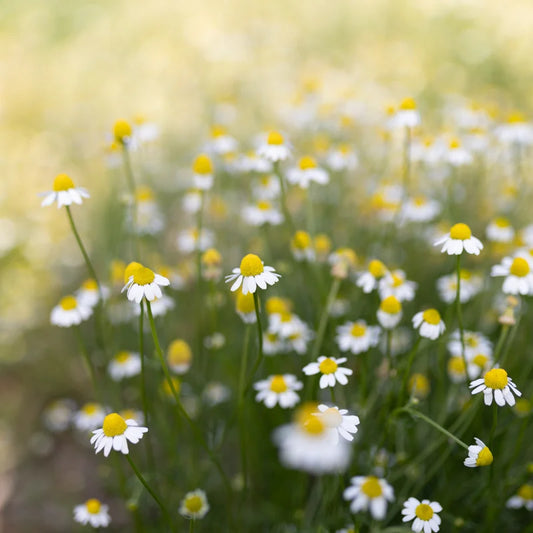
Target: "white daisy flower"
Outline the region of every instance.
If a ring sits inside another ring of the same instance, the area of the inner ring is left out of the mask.
[[[490,222],[487,227],[486,230],[487,239],[492,242],[507,243],[512,242],[515,236],[515,231],[510,222],[507,218],[503,217],[497,217]]]
[[[195,159],[192,166],[193,174],[193,186],[200,191],[206,191],[212,188],[214,180],[214,171],[212,162],[210,158],[207,154],[200,154]]]
[[[262,157],[260,157],[253,151],[248,153],[240,155],[237,164],[237,168],[242,172],[255,172],[260,174],[264,174],[268,173],[272,171],[273,166],[271,161]],[[279,187],[279,181],[278,184]]]
[[[163,230],[165,224],[162,212],[155,199],[153,192],[149,187],[144,186],[136,189],[135,194],[136,201],[135,204],[136,209],[135,217],[132,216],[132,211],[128,211],[128,227],[131,227],[138,235],[155,235]]]
[[[416,197],[408,199],[402,207],[402,220],[408,222],[429,222],[435,218],[440,213],[441,209],[440,203],[434,200],[430,200],[423,196],[416,196]]]
[[[109,509],[108,505],[102,504],[98,499],[89,499],[85,503],[76,506],[73,511],[75,521],[84,525],[88,524],[94,528],[107,527],[111,521],[111,520],[108,510]]]
[[[215,125],[211,128],[210,139],[206,146],[206,150],[215,154],[224,155],[236,151],[238,147],[238,142],[233,136],[229,135],[225,127],[219,125]]]
[[[412,526],[412,530],[417,533],[423,531],[426,533],[436,532],[440,530],[441,519],[438,513],[442,511],[442,507],[438,502],[427,500],[428,499],[420,501],[414,497],[410,497],[403,505],[402,514],[403,515],[402,522],[408,522],[414,519]]]
[[[270,376],[265,380],[259,381],[254,384],[254,389],[258,391],[255,399],[259,402],[263,402],[266,407],[271,408],[278,404],[282,409],[291,408],[299,402],[300,398],[296,391],[302,389],[303,385],[294,375],[288,374],[282,375],[274,375]]]
[[[445,156],[448,163],[454,167],[458,167],[470,164],[473,162],[473,157],[471,153],[461,145],[461,142],[457,139],[452,139],[449,143],[447,152]]]
[[[435,309],[428,309],[414,315],[412,322],[415,329],[419,330],[419,334],[423,337],[433,340],[437,339],[446,330],[445,325],[441,318],[440,313]]]
[[[520,397],[521,393],[516,386],[505,370],[501,368],[493,368],[486,373],[483,378],[477,379],[470,383],[471,392],[473,395],[483,391],[485,405],[491,405],[494,397],[497,405],[504,406],[506,403],[512,407],[516,402],[514,396]]]
[[[349,322],[337,327],[337,332],[336,341],[341,351],[349,351],[354,354],[365,352],[379,343],[380,329],[378,326],[368,326],[364,320],[358,320],[354,322]]]
[[[157,124],[153,122],[149,122],[146,117],[138,113],[133,119],[133,130],[132,134],[135,139],[140,146],[154,141],[159,137],[159,128]]]
[[[188,343],[181,339],[175,339],[169,344],[167,352],[167,362],[170,369],[176,374],[181,375],[187,373],[191,366],[193,356],[192,351]]]
[[[513,258],[507,257],[503,257],[501,264],[493,266],[491,272],[491,277],[505,276],[502,289],[505,294],[518,295],[533,295],[533,273],[531,272],[530,263],[522,257],[517,257]]]
[[[364,293],[368,294],[378,287],[379,280],[385,277],[388,273],[387,267],[380,260],[374,259],[369,262],[367,269],[365,272],[358,274],[356,285],[362,289]]]
[[[452,226],[449,233],[434,243],[435,246],[442,245],[441,253],[445,252],[449,255],[460,255],[464,251],[470,254],[478,255],[483,248],[483,245],[480,240],[473,236],[470,227],[463,223],[459,223]]]
[[[374,476],[356,476],[351,478],[351,485],[344,490],[343,497],[347,502],[351,500],[350,511],[355,514],[362,511],[370,511],[374,520],[384,520],[387,509],[387,502],[394,502],[394,491],[391,485],[389,485],[385,479],[381,479]]]
[[[282,134],[276,131],[271,131],[264,142],[258,147],[257,152],[258,156],[272,162],[283,161],[287,159],[291,156],[291,149],[290,144],[286,142]]]
[[[243,294],[242,291],[238,291],[235,304],[235,308],[237,313],[245,324],[252,324],[256,323],[256,316],[255,309],[254,298],[252,293]]]
[[[195,520],[197,519],[201,519],[206,515],[210,508],[205,492],[199,488],[195,490],[187,493],[182,500],[180,506],[179,513],[186,518]]]
[[[90,196],[87,190],[81,187],[75,187],[71,178],[65,174],[58,174],[54,180],[52,191],[41,193],[40,196],[45,196],[40,206],[48,206],[56,202],[58,208],[65,206],[69,206],[74,203],[81,205],[83,201],[82,198],[89,198]]]
[[[253,185],[253,193],[255,197],[265,200],[272,200],[278,197],[280,193],[280,184],[278,179],[271,175],[267,175],[259,178]]]
[[[465,466],[473,468],[473,467],[486,466],[492,464],[493,460],[493,455],[489,448],[479,439],[475,437],[476,444],[468,446],[468,457],[464,461]]]
[[[156,299],[162,297],[160,286],[168,286],[170,283],[168,279],[160,275],[155,273],[151,270],[143,265],[138,265],[132,272],[121,292],[127,291],[127,296],[128,300],[139,304],[144,297],[150,302]]]
[[[323,404],[318,404],[318,413],[313,413],[317,416],[319,416],[326,427],[332,430],[335,442],[339,441],[339,435],[344,439],[350,442],[354,439],[353,435],[357,433],[358,429],[357,427],[360,423],[359,417],[354,415],[349,415],[347,409],[340,409],[336,406],[330,406]]]
[[[296,327],[292,334],[286,339],[286,345],[288,351],[294,351],[300,355],[306,354],[309,342],[313,339],[314,333],[307,324],[300,320],[297,320]]]
[[[418,285],[417,283],[406,279],[406,273],[398,269],[388,273],[379,280],[378,287],[380,298],[383,300],[389,296],[395,296],[400,302],[413,300],[415,296],[415,292]]]
[[[469,301],[480,292],[483,286],[483,278],[467,269],[460,269],[460,275],[461,281],[459,298],[461,303],[465,303]],[[437,288],[441,299],[446,303],[452,303],[456,300],[457,286],[457,273],[447,275],[443,276],[437,280]]]
[[[207,228],[203,228],[200,232],[195,227],[181,231],[178,235],[176,242],[179,251],[185,254],[187,254],[198,251],[205,251],[214,246],[215,238],[213,232]]]
[[[181,203],[182,209],[186,212],[190,214],[196,214],[200,210],[202,203],[202,197],[203,193],[200,189],[193,188],[186,191],[182,199]]]
[[[524,484],[518,489],[517,494],[511,497],[506,503],[506,507],[513,509],[524,507],[529,511],[533,511],[533,484]]]
[[[351,369],[340,366],[340,365],[348,360],[345,358],[339,358],[320,356],[317,361],[310,363],[303,368],[303,372],[308,375],[322,374],[320,378],[319,385],[321,389],[328,387],[334,387],[337,382],[341,385],[345,385],[349,382],[347,376],[354,374]]]
[[[62,298],[57,306],[54,307],[51,312],[50,317],[51,324],[61,327],[68,327],[80,324],[91,316],[93,312],[92,308],[86,305],[82,305],[75,296],[69,295]]]
[[[533,127],[531,123],[527,122],[522,114],[518,112],[511,113],[506,122],[495,129],[495,134],[500,142],[510,144],[529,145],[533,144]]]
[[[286,176],[288,182],[293,185],[297,185],[306,190],[312,182],[314,182],[320,185],[326,185],[329,181],[329,176],[326,170],[323,169],[318,166],[314,158],[308,156],[304,156],[298,161],[298,166],[288,169]]]
[[[269,315],[269,330],[278,335],[283,339],[287,339],[297,331],[302,321],[296,314],[286,311],[279,313],[274,313]]]
[[[49,403],[44,410],[42,416],[45,427],[52,432],[61,432],[66,430],[71,424],[76,406],[74,401],[70,399],[58,399]]]
[[[453,383],[461,383],[466,381],[467,376],[467,372],[465,368],[465,362],[462,356],[452,356],[448,361],[447,365],[447,369],[448,375],[450,379]]]
[[[390,296],[381,301],[377,314],[378,321],[383,328],[388,329],[394,329],[399,323],[403,315],[401,302],[394,296]]]
[[[466,357],[467,361],[467,371],[469,379],[474,379],[478,377],[483,373],[487,372],[493,365],[493,360],[491,352],[483,352],[482,350],[478,350],[476,354],[472,356],[470,352]]]
[[[291,251],[294,258],[298,261],[313,261],[315,258],[315,251],[313,242],[309,233],[299,230],[294,235],[291,241]]]
[[[90,431],[96,428],[102,424],[106,415],[106,410],[100,404],[94,403],[87,403],[74,415],[73,420],[74,426],[80,431]]]
[[[479,353],[486,354],[490,356],[492,355],[492,343],[488,338],[481,333],[465,330],[464,332],[465,354],[467,360]],[[455,356],[461,356],[462,352],[462,349],[459,330],[455,330],[451,335],[447,347],[450,353]]]
[[[141,370],[141,362],[139,354],[137,353],[126,351],[119,351],[111,361],[108,366],[108,373],[114,381],[121,381],[122,379],[135,376],[139,374]]]
[[[328,151],[326,158],[326,163],[329,168],[335,172],[340,172],[346,170],[355,170],[359,164],[359,160],[356,152],[349,144],[341,144],[340,145]]]
[[[268,200],[260,200],[255,203],[256,204],[245,206],[242,211],[242,217],[245,222],[251,226],[255,227],[265,225],[263,224],[278,225],[283,222],[284,218],[280,211],[273,206]]]
[[[412,128],[418,126],[421,121],[420,114],[413,98],[406,98],[401,103],[398,110],[397,110],[392,119],[392,123],[393,127],[402,128],[407,127]]]
[[[256,254],[248,254],[242,259],[239,267],[233,269],[232,274],[226,276],[226,283],[233,281],[230,291],[236,291],[242,285],[242,294],[255,293],[257,287],[264,290],[267,288],[267,285],[273,285],[278,282],[281,275],[276,273],[274,268],[269,266],[264,266],[263,262]]]
[[[265,355],[275,355],[284,352],[286,349],[286,344],[284,340],[276,333],[268,329],[263,336],[263,351]]]
[[[89,307],[93,307],[97,304],[100,299],[100,289],[102,293],[105,300],[109,294],[109,289],[103,285],[99,288],[97,282],[93,278],[89,278],[83,282],[81,287],[76,293],[76,297],[78,302],[82,305]]]
[[[89,442],[95,446],[95,453],[99,453],[102,449],[106,458],[112,449],[119,451],[124,454],[129,454],[128,441],[135,444],[142,438],[144,433],[149,429],[145,427],[139,427],[136,421],[132,419],[125,420],[117,413],[111,413],[105,417],[102,428],[92,431],[93,435]]]
[[[208,382],[203,391],[203,396],[205,400],[208,405],[213,406],[223,403],[228,400],[231,396],[231,389],[225,385],[219,382]]]

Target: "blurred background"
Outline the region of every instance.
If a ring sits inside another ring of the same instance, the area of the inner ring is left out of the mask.
[[[99,217],[101,202],[117,177],[105,164],[109,133],[116,118],[141,116],[160,127],[160,139],[144,162],[144,171],[164,189],[176,189],[222,104],[229,102],[238,115],[234,133],[237,138],[278,124],[280,110],[312,86],[319,85],[325,102],[346,96],[377,110],[411,95],[420,101],[426,118],[448,98],[459,94],[471,101],[489,102],[506,111],[517,108],[530,117],[533,105],[533,62],[531,58],[531,29],[533,25],[533,3],[529,0],[494,1],[484,0],[373,0],[369,2],[335,0],[249,2],[242,0],[184,2],[180,0],[120,1],[0,0],[0,365],[0,507],[2,531],[71,531],[71,506],[65,509],[61,497],[97,480],[88,475],[85,454],[67,442],[52,442],[40,428],[40,415],[47,401],[75,390],[83,380],[77,382],[63,344],[65,336],[49,325],[49,310],[83,273],[83,265],[62,210],[40,208],[39,192],[50,190],[54,176],[63,171],[92,193],[82,213],[74,213],[90,248],[97,250],[103,224]]]

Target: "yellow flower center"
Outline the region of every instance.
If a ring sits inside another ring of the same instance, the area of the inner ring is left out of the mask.
[[[299,168],[302,170],[306,170],[316,168],[317,166],[315,159],[309,156],[303,156],[299,161]]]
[[[418,196],[414,198],[414,204],[419,207],[427,204],[427,199],[424,197],[422,196]]]
[[[171,387],[167,379],[165,379],[162,384],[162,389],[164,393],[168,396],[172,398],[174,397],[173,394]],[[175,391],[179,394],[179,393],[181,389],[181,384],[180,380],[176,377],[172,376],[172,384]]]
[[[211,160],[208,155],[204,154],[200,154],[193,162],[193,171],[194,173],[203,175],[212,174],[213,170],[213,166]]]
[[[99,500],[95,499],[90,499],[86,501],[86,508],[89,514],[98,514],[100,511],[101,507],[101,503]]]
[[[70,295],[63,297],[60,301],[59,305],[63,310],[68,311],[75,309],[77,306],[77,302],[75,297]]]
[[[126,420],[132,419],[135,420],[137,416],[137,414],[134,410],[130,409],[127,409],[120,412],[120,416]]]
[[[393,283],[392,282],[393,287],[397,287],[401,286],[404,282],[404,278],[402,276],[393,273],[392,275],[392,279]]]
[[[521,486],[517,493],[519,497],[523,498],[525,500],[533,500],[533,485],[527,484]]]
[[[188,497],[187,497],[185,501],[185,506],[187,510],[191,513],[197,513],[202,509],[203,503],[201,497],[197,495],[193,495]]]
[[[83,406],[82,411],[84,414],[88,415],[92,415],[96,413],[99,408],[99,405],[95,403],[88,403]]]
[[[477,354],[472,360],[473,364],[481,368],[485,367],[488,361],[488,357],[482,354]]]
[[[477,466],[487,466],[493,463],[493,455],[489,448],[485,446],[479,453],[476,463]]]
[[[270,145],[281,145],[285,142],[283,137],[279,132],[275,131],[270,131],[267,138],[267,143]]]
[[[373,277],[378,279],[382,277],[386,274],[386,268],[384,264],[384,263],[379,260],[373,260],[369,262],[368,270],[372,275]]]
[[[111,413],[105,417],[103,424],[103,431],[105,436],[110,437],[114,437],[120,435],[122,435],[127,428],[128,427],[124,419],[117,413]]]
[[[55,177],[53,185],[53,190],[57,192],[61,191],[65,191],[69,189],[74,188],[74,184],[71,178],[66,174],[60,174]]]
[[[391,314],[396,314],[400,312],[402,308],[400,301],[396,297],[391,295],[383,300],[380,305],[380,310],[386,313]]]
[[[134,261],[129,263],[126,267],[124,271],[124,283],[128,282],[130,277],[133,276],[138,269],[143,267],[144,266],[140,263]]]
[[[427,323],[432,325],[436,325],[440,323],[441,319],[441,317],[438,311],[434,309],[427,309],[427,310],[423,312],[423,320]]]
[[[428,379],[425,375],[418,373],[411,375],[409,382],[409,388],[410,392],[426,397],[430,390],[430,384]]]
[[[466,269],[460,269],[460,276],[461,280],[470,280],[472,276],[472,272]]]
[[[433,509],[427,504],[423,504],[421,503],[416,507],[415,512],[416,516],[420,519],[424,521],[428,521],[433,517],[434,513]]]
[[[374,476],[369,476],[364,481],[361,486],[361,491],[368,497],[372,499],[381,496],[383,492],[380,484],[378,479]]]
[[[459,139],[455,138],[449,142],[449,148],[453,150],[459,148],[461,145]]]
[[[266,310],[268,314],[280,313],[285,312],[290,312],[290,306],[288,302],[284,299],[279,297],[274,296],[269,298],[266,303]]]
[[[416,110],[417,107],[415,102],[413,98],[405,98],[401,103],[399,108],[404,111],[409,110]]]
[[[254,312],[255,307],[253,294],[249,293],[245,295],[240,292],[237,294],[236,307],[237,311],[241,313],[246,314]]]
[[[173,365],[186,364],[190,362],[192,358],[192,352],[190,347],[186,341],[180,339],[176,339],[169,345],[168,352],[168,357],[167,357],[169,364]]]
[[[112,260],[110,269],[110,273],[113,283],[120,283],[123,279],[126,283],[127,280],[124,280],[124,275],[126,266],[124,262],[120,260]]]
[[[120,351],[115,357],[115,361],[119,363],[123,363],[127,362],[130,358],[130,353],[127,351]]]
[[[530,268],[528,262],[524,259],[520,257],[516,257],[513,261],[510,268],[510,274],[519,277],[523,277],[530,273]]]
[[[253,254],[248,254],[241,260],[240,267],[240,271],[243,276],[255,276],[260,274],[264,271],[263,264],[261,260],[257,255]]]
[[[271,206],[270,202],[262,200],[256,203],[257,208],[261,210],[262,211],[267,211],[271,209]]]
[[[292,319],[292,313],[289,311],[282,311],[280,314],[280,316],[281,322],[286,323],[290,322]]]
[[[82,289],[89,291],[97,291],[98,289],[97,281],[91,278],[86,280],[85,280],[82,285]]]
[[[448,371],[452,374],[460,375],[464,375],[465,371],[465,365],[463,360],[462,357],[453,357],[449,359],[448,364]]]
[[[330,252],[331,248],[331,241],[327,235],[323,234],[320,234],[315,237],[314,242],[314,246],[317,253],[322,254],[326,254]]]
[[[350,332],[352,336],[356,337],[360,337],[364,336],[366,332],[366,328],[365,325],[359,323],[355,323],[352,327]]]
[[[510,222],[507,218],[501,217],[497,217],[496,219],[495,217],[494,223],[497,227],[502,228],[507,228],[511,226]]]
[[[133,275],[133,283],[140,285],[147,285],[153,282],[155,278],[154,272],[146,267],[142,266],[136,269]]]
[[[521,398],[516,401],[514,408],[517,414],[522,415],[528,415],[531,411],[531,403],[528,399]]]
[[[114,125],[113,132],[116,140],[120,142],[124,142],[124,139],[130,137],[132,133],[132,129],[130,124],[125,120],[118,120]]]
[[[281,375],[276,375],[272,377],[270,384],[270,390],[276,393],[281,393],[286,392],[288,388],[285,380],[283,376]]]
[[[311,414],[306,416],[304,420],[303,425],[304,430],[313,435],[319,435],[323,433],[325,429],[325,426],[322,420],[318,417]]]
[[[487,372],[484,377],[484,382],[487,387],[494,389],[502,389],[506,387],[508,383],[508,377],[507,373],[504,369],[498,368],[494,368]]]
[[[148,187],[144,186],[140,187],[138,187],[135,193],[135,194],[137,201],[142,202],[148,202],[153,200],[154,199],[154,195],[152,190]]]
[[[223,126],[219,125],[214,125],[211,129],[211,137],[215,138],[220,137],[226,135],[227,131],[226,130]]]
[[[478,346],[479,345],[479,341],[477,337],[473,335],[469,335],[465,337],[465,341],[468,346],[473,348]]]
[[[222,256],[215,248],[210,248],[204,252],[202,256],[202,263],[208,266],[213,266],[220,265],[222,261]]]
[[[311,237],[307,232],[303,231],[297,231],[294,236],[292,241],[293,247],[299,250],[304,250],[309,248],[311,244]]]
[[[526,122],[525,118],[523,114],[519,112],[513,112],[508,116],[507,121],[509,123],[522,123]]]
[[[325,358],[319,365],[319,369],[322,374],[331,374],[337,371],[338,365],[334,360],[330,358]]]
[[[465,240],[470,239],[472,235],[471,228],[470,230],[469,226],[463,223],[458,223],[453,226],[450,231],[450,236],[452,239]]]

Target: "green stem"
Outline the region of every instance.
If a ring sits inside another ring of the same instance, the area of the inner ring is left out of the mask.
[[[468,383],[467,367],[467,363],[465,353],[464,331],[462,315],[462,311],[460,297],[461,276],[461,272],[460,265],[461,255],[457,255],[456,270],[457,275],[456,298],[456,304],[457,316],[460,334],[461,352],[461,356],[463,361],[465,372],[466,379],[466,383]]]
[[[73,330],[77,339],[79,347],[87,367],[88,371],[90,375],[91,381],[96,394],[99,395],[99,390],[97,386],[96,374],[95,369],[88,351],[83,339],[80,328],[79,326],[74,326]]]
[[[245,387],[245,383],[247,363],[249,341],[251,332],[251,328],[248,324],[246,328],[243,348],[241,358],[241,362],[239,380],[239,402],[238,406],[239,412],[239,424],[241,452],[241,463],[244,485],[244,490],[246,493],[247,487],[247,465],[246,442],[246,432],[244,410]]]
[[[163,514],[171,529],[174,530],[173,525],[168,512],[165,506],[159,497],[150,486],[140,472],[132,460],[129,454],[126,454],[126,458],[134,472],[137,477],[142,484],[159,506]]]
[[[445,429],[435,421],[418,411],[410,407],[404,407],[400,408],[398,412],[407,412],[413,416],[421,419],[432,426],[439,431],[456,442],[458,444],[468,451],[468,445],[461,440],[457,437]]]
[[[122,143],[122,152],[124,171],[132,199],[132,221],[133,225],[132,240],[132,247],[135,257],[140,258],[139,247],[137,240],[137,217],[138,215],[136,190],[136,186],[132,168],[128,149],[126,145]]]
[[[409,354],[406,368],[403,379],[401,392],[400,397],[400,405],[402,405],[405,400],[407,394],[408,382],[409,376],[413,361],[418,349],[419,345],[421,341],[421,336],[419,335],[412,349]]]
[[[286,221],[289,227],[292,234],[296,233],[296,227],[293,220],[289,210],[288,211],[286,192],[284,179],[281,173],[279,166],[279,162],[274,162],[274,172],[278,178],[280,186],[282,211],[283,211]]]
[[[333,387],[329,387],[330,391],[331,400],[334,405],[338,405],[337,404],[335,396],[334,388]]]
[[[195,527],[195,519],[191,519],[190,521],[189,528],[189,533],[194,533]]]
[[[510,329],[509,325],[505,324],[502,328],[500,332],[500,335],[498,339],[494,354],[494,363],[497,364],[503,347],[507,338]]]
[[[149,421],[148,416],[148,407],[146,391],[146,373],[144,351],[144,333],[143,329],[144,315],[144,300],[141,300],[140,305],[139,328],[139,348],[141,363],[141,397],[142,401],[143,411],[145,422],[148,426]]]
[[[410,187],[410,157],[411,135],[411,128],[408,126],[405,127],[404,151],[403,174],[403,184],[404,190],[403,194],[404,198],[408,198]]]
[[[260,309],[257,289],[253,294],[257,328],[258,342],[258,357],[257,357],[251,372],[248,383],[245,389],[244,394],[251,388],[253,381],[254,377],[262,362],[264,357],[263,350],[263,337],[261,321],[260,316]]]

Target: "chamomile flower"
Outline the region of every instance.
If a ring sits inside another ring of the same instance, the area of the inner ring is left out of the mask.
[[[261,174],[265,174],[271,172],[273,166],[271,161],[263,157],[259,157],[256,153],[252,151],[245,154],[241,154],[237,162],[237,168],[242,172],[255,172]],[[279,181],[278,184],[279,187]]]
[[[419,373],[414,373],[409,379],[408,388],[410,395],[416,398],[422,399],[426,398],[429,394],[431,389],[430,383],[427,377],[423,374]]]
[[[254,298],[252,293],[243,294],[242,291],[238,291],[235,304],[236,311],[245,324],[253,324],[257,321],[255,310]]]
[[[314,413],[315,416],[319,416],[326,427],[332,430],[332,435],[334,435],[334,441],[338,443],[339,436],[349,442],[353,441],[354,437],[358,430],[357,426],[361,423],[358,416],[348,414],[348,410],[344,409],[340,409],[336,406],[330,406],[323,404],[318,404],[318,413]]]
[[[291,251],[294,258],[298,261],[313,261],[315,257],[315,252],[312,240],[310,234],[304,231],[298,230],[294,235],[291,241]]]
[[[91,498],[84,503],[76,506],[73,511],[75,521],[84,525],[88,524],[94,528],[107,527],[111,521],[111,518],[108,511],[108,505],[103,504],[97,499]]]
[[[350,509],[353,514],[363,511],[369,511],[372,516],[375,520],[383,520],[386,514],[388,502],[394,502],[394,491],[391,485],[384,479],[378,478],[374,476],[356,476],[351,478],[351,485],[344,490],[343,497],[347,502],[351,500]]]
[[[341,351],[348,351],[354,354],[365,352],[379,343],[380,329],[378,326],[368,326],[364,320],[358,320],[354,322],[349,322],[337,327],[337,332],[336,341]]]
[[[278,197],[280,193],[280,184],[278,179],[271,175],[261,176],[254,184],[253,187],[253,192],[254,196],[260,199],[265,200],[272,200]]]
[[[503,143],[525,145],[529,145],[533,144],[533,127],[520,112],[513,112],[508,117],[506,122],[495,129],[495,136]]]
[[[341,385],[345,385],[349,382],[347,376],[354,374],[351,369],[340,366],[347,361],[347,358],[339,358],[320,356],[317,361],[310,363],[303,368],[303,372],[307,375],[321,374],[319,385],[321,389],[328,387],[334,387],[337,382]]]
[[[465,303],[469,301],[481,291],[483,285],[483,281],[482,277],[466,269],[460,269],[460,281],[461,279],[459,299],[461,303]],[[441,299],[446,303],[452,303],[456,300],[457,286],[457,273],[450,274],[440,277],[437,281],[437,288]]]
[[[515,403],[515,396],[520,397],[521,393],[516,386],[505,370],[501,368],[494,368],[485,373],[484,378],[476,379],[470,383],[471,392],[473,395],[483,391],[485,405],[491,405],[494,397],[497,405],[504,406],[506,403],[512,407]]]
[[[231,396],[231,389],[225,385],[219,382],[208,382],[203,391],[203,397],[206,403],[210,406],[215,406],[222,403],[226,402]]]
[[[399,323],[403,315],[401,302],[394,296],[389,296],[381,301],[377,314],[378,321],[383,328],[388,329],[394,329]]]
[[[210,508],[205,492],[199,488],[195,490],[187,493],[182,500],[180,505],[179,512],[183,517],[195,520],[204,518]]]
[[[255,293],[258,287],[263,290],[267,289],[267,285],[273,285],[279,281],[280,275],[276,273],[274,268],[269,266],[264,266],[263,262],[256,254],[247,254],[241,261],[240,266],[233,269],[232,274],[226,276],[226,283],[233,281],[230,291],[236,291],[242,284],[242,293],[246,295],[248,293]]]
[[[486,233],[488,241],[503,243],[507,243],[512,242],[515,236],[515,231],[510,222],[507,218],[503,217],[497,217],[488,224],[486,229]]]
[[[109,292],[109,288],[102,286],[99,291],[98,283],[93,278],[89,278],[83,282],[81,287],[76,293],[76,298],[80,305],[89,307],[93,307],[97,304],[100,299],[100,291],[101,289],[104,299],[108,296]]]
[[[127,299],[136,303],[140,303],[143,298],[151,302],[157,298],[161,298],[162,294],[160,286],[168,286],[170,283],[168,279],[160,275],[155,273],[151,270],[143,265],[138,265],[132,272],[121,292],[127,291]]]
[[[345,248],[338,248],[328,256],[328,261],[331,266],[331,273],[333,277],[340,279],[346,279],[354,270],[357,264],[357,255],[353,249],[344,247]]]
[[[136,189],[135,194],[135,203],[136,211],[134,217],[131,216],[131,211],[129,211],[128,227],[131,227],[137,234],[144,235],[155,235],[160,232],[164,227],[164,218],[160,208],[156,201],[153,191],[149,187],[143,186]]]
[[[449,233],[434,243],[435,246],[442,245],[441,253],[445,252],[449,255],[460,255],[464,251],[470,254],[478,255],[483,248],[483,245],[480,240],[473,236],[470,227],[463,223],[457,223],[451,228]]]
[[[491,277],[506,276],[502,288],[504,294],[519,295],[533,295],[533,273],[531,272],[530,263],[524,258],[518,256],[513,258],[509,257],[504,257],[501,264],[493,266],[491,272]]]
[[[467,362],[467,371],[469,379],[474,379],[488,371],[493,365],[493,360],[492,355],[490,351],[484,352],[482,350],[478,350],[473,356],[471,352],[466,356]]]
[[[483,353],[488,355],[492,355],[492,344],[488,338],[480,333],[466,330],[464,331],[465,355],[467,359],[473,357],[479,353]],[[451,335],[447,347],[452,355],[460,356],[462,353],[462,349],[460,335],[460,330],[455,330]]]
[[[226,128],[217,124],[211,127],[210,138],[206,146],[206,150],[215,154],[224,155],[236,151],[238,144],[237,140],[227,132]]]
[[[277,131],[270,131],[267,136],[265,141],[258,147],[257,154],[260,158],[264,158],[268,161],[273,162],[283,161],[287,159],[291,156],[291,148],[289,143],[287,143],[282,134]]]
[[[378,287],[379,295],[382,300],[390,296],[395,296],[400,302],[413,300],[415,296],[415,292],[418,285],[417,283],[406,279],[406,275],[404,271],[397,269],[388,273],[379,279]]]
[[[384,263],[379,260],[375,259],[369,262],[367,270],[359,274],[357,278],[356,285],[362,289],[364,293],[368,294],[378,287],[379,280],[388,274],[388,270]]]
[[[65,206],[69,206],[74,203],[81,205],[83,201],[82,198],[89,198],[90,196],[87,190],[82,187],[75,187],[75,186],[71,178],[66,174],[60,174],[55,177],[53,185],[53,190],[48,192],[43,193],[39,196],[45,196],[40,206],[48,206],[56,202],[58,208]]]
[[[50,316],[50,322],[54,325],[61,327],[70,327],[74,325],[78,325],[89,318],[93,313],[92,308],[86,305],[82,305],[75,296],[69,295],[62,298],[57,306],[52,309]]]
[[[314,333],[305,322],[299,319],[296,323],[296,326],[292,333],[285,340],[288,351],[294,351],[300,355],[302,355],[307,352],[308,343],[313,339]]]
[[[271,408],[277,405],[284,409],[293,407],[299,402],[300,398],[296,391],[302,389],[303,385],[294,375],[288,374],[282,375],[274,375],[270,376],[265,380],[259,381],[254,384],[254,389],[258,392],[255,399],[259,402],[263,402],[266,407]]]
[[[453,383],[461,383],[466,381],[467,375],[465,364],[464,360],[462,356],[452,356],[448,361],[447,365],[447,369],[448,375],[450,379]]]
[[[439,202],[429,199],[424,196],[416,196],[407,200],[402,207],[402,220],[409,222],[429,222],[435,218],[440,213],[441,209]]]
[[[268,200],[259,200],[254,204],[245,206],[242,211],[242,217],[245,222],[251,226],[257,227],[265,224],[278,225],[283,222],[284,218],[280,211],[273,206]]]
[[[132,144],[134,144],[133,131],[131,124],[127,120],[119,119],[114,123],[113,130],[113,136],[116,142],[125,147],[132,148]]]
[[[202,228],[200,232],[197,228],[191,228],[181,231],[178,235],[176,242],[180,252],[187,254],[197,251],[205,251],[209,248],[213,247],[215,240],[213,232],[206,228]]]
[[[76,407],[75,402],[70,399],[58,399],[49,403],[45,408],[42,415],[43,423],[47,429],[53,432],[61,432],[66,430],[70,426]]]
[[[324,234],[319,234],[314,237],[313,244],[317,261],[321,262],[325,262],[328,258],[331,251],[332,245],[331,240],[328,235]]]
[[[136,421],[132,419],[125,420],[117,413],[111,413],[105,417],[102,428],[93,431],[93,435],[91,438],[90,443],[94,445],[96,454],[103,450],[105,458],[107,457],[112,449],[119,451],[123,454],[129,454],[128,441],[135,445],[142,438],[144,433],[149,429],[145,427],[139,427]]]
[[[281,338],[278,334],[268,329],[263,336],[263,350],[265,355],[275,355],[284,351],[286,347],[285,340]]]
[[[411,98],[405,98],[401,103],[398,109],[394,115],[392,120],[393,122],[393,126],[399,128],[408,127],[412,128],[418,126],[421,120],[420,118],[420,114],[417,108],[416,102]]]
[[[126,351],[119,351],[111,361],[108,366],[108,373],[114,381],[119,381],[125,378],[136,376],[141,372],[141,362],[139,354],[137,353]]]
[[[189,370],[192,363],[192,351],[188,343],[181,339],[174,339],[169,345],[167,352],[167,362],[170,369],[175,373],[179,375],[185,374]]]
[[[417,533],[423,531],[426,533],[436,532],[440,530],[441,519],[438,513],[442,511],[442,507],[437,501],[424,500],[420,501],[414,497],[410,497],[403,505],[402,514],[403,515],[402,522],[408,522],[414,520],[412,526],[412,530]]]
[[[523,484],[518,490],[516,494],[509,499],[506,503],[506,507],[513,509],[517,509],[523,507],[529,511],[533,511],[533,484]]]
[[[356,152],[349,144],[341,144],[329,150],[326,157],[326,163],[329,168],[335,172],[340,172],[346,170],[353,170],[357,168],[359,164],[359,160]]]
[[[200,191],[206,191],[212,189],[214,178],[214,171],[211,159],[207,154],[200,154],[195,159],[192,166],[193,176],[193,186]]]
[[[445,330],[445,325],[441,318],[440,313],[435,309],[429,309],[415,314],[412,320],[413,327],[418,330],[420,335],[423,337],[433,340],[437,339]]]
[[[491,465],[493,461],[493,455],[489,448],[482,442],[479,438],[475,437],[476,444],[468,446],[468,457],[464,461],[464,465],[471,468],[475,467],[486,466]]]
[[[293,185],[297,185],[303,189],[307,189],[312,182],[316,183],[320,185],[326,185],[329,181],[329,176],[326,170],[320,168],[314,158],[308,156],[304,156],[299,161],[297,166],[292,168],[287,171],[287,181]]]
[[[157,124],[148,120],[143,114],[138,114],[133,117],[133,135],[135,139],[140,146],[154,141],[159,137],[159,128]]]
[[[187,190],[183,196],[181,203],[182,209],[186,212],[190,214],[195,214],[201,209],[203,193],[200,189],[192,188]]]
[[[269,316],[269,330],[277,334],[283,339],[287,339],[297,331],[301,322],[301,320],[296,314],[286,311],[279,313],[274,313]]]
[[[214,248],[209,248],[201,255],[202,275],[203,279],[207,281],[219,281],[222,275],[222,256],[218,250]]]
[[[450,141],[448,145],[448,149],[445,156],[447,161],[451,166],[456,167],[460,167],[469,164],[473,162],[473,157],[471,153],[461,145],[461,142],[456,137]]]
[[[74,426],[80,431],[90,431],[96,428],[101,424],[102,424],[106,415],[106,410],[100,404],[92,402],[84,404],[78,412],[74,414],[73,420]]]

